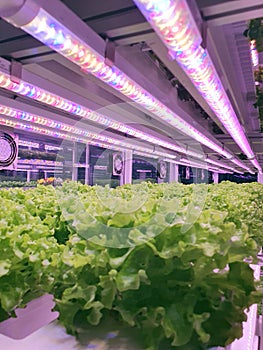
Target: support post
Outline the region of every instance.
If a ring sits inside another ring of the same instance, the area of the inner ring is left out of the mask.
[[[124,162],[124,171],[121,177],[121,184],[131,184],[132,182],[132,167],[133,155],[133,151],[131,150],[127,150],[123,152]]]
[[[213,172],[213,182],[218,184],[219,182],[219,174],[217,172]]]
[[[78,144],[74,143],[72,153],[73,151],[72,158],[72,181],[76,181],[78,180],[78,176],[77,159],[77,145]]]
[[[31,171],[29,170],[27,170],[27,182],[30,182],[31,176]]]
[[[89,185],[89,163],[90,149],[88,144],[86,144],[86,150],[85,165],[85,184],[88,185]]]
[[[179,177],[178,164],[173,163],[169,163],[170,165],[169,180],[170,184],[172,182],[177,182],[179,181]]]

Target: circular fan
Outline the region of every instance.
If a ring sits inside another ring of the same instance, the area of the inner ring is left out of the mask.
[[[158,175],[160,179],[164,179],[166,177],[167,173],[167,169],[166,162],[162,161],[160,161],[158,165]]]
[[[17,150],[17,145],[14,138],[10,135],[6,133],[0,133],[0,167],[7,167],[11,165],[15,160],[17,156],[18,148]]]
[[[122,154],[114,154],[113,157],[113,175],[121,175],[123,170],[123,161]]]

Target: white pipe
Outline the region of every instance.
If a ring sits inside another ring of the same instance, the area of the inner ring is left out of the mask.
[[[6,3],[2,4],[3,0],[0,4],[0,17],[1,17],[5,19],[14,26],[19,27],[23,26],[27,24],[33,20],[37,15],[41,6],[41,5],[44,0],[35,1],[33,0],[8,0]]]
[[[12,16],[18,12],[24,4],[25,2],[25,0],[10,0],[6,1],[1,1],[0,4],[0,17],[8,17]]]

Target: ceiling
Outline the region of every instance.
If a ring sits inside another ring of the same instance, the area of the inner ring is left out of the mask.
[[[177,63],[169,58],[166,49],[151,27],[131,0],[63,0],[62,2],[92,29],[88,33],[96,32],[102,39],[115,43],[115,64],[124,71],[166,105],[206,135],[239,156],[241,151],[217,119],[215,115]],[[19,29],[0,19],[0,55],[4,60],[0,62],[0,68],[7,61],[14,60],[22,64],[22,78],[27,78],[44,88],[106,115],[112,116],[116,119],[137,127],[170,142],[174,141],[194,147],[200,147],[160,119],[141,109],[122,95],[94,77],[81,71],[79,67]],[[263,1],[251,0],[248,5],[246,0],[227,1],[223,0],[189,0],[188,2],[197,23],[203,34],[203,41],[214,63],[220,78],[241,124],[260,163],[263,167],[263,136],[260,132],[258,110],[252,106],[256,99],[254,81],[248,41],[243,35],[248,19],[263,16]],[[6,90],[0,88],[0,97],[11,99],[23,104],[31,110],[39,111],[43,116],[55,118],[73,125],[81,122],[79,118],[51,107]],[[95,36],[79,33],[94,46],[98,45]],[[203,152],[214,159],[220,159],[219,155],[204,146]],[[94,124],[85,122],[86,127],[101,133],[106,133]],[[190,99],[180,98],[179,89],[190,92]],[[41,139],[40,135],[30,135],[30,139]],[[58,143],[58,140],[50,138],[50,142]],[[25,133],[20,131],[21,137],[25,137]],[[141,140],[137,144],[144,145]],[[251,167],[249,161],[244,162]]]

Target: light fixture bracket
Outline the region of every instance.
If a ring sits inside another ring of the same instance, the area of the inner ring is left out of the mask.
[[[114,42],[107,38],[106,41],[105,52],[104,57],[105,55],[105,64],[109,66],[109,67],[113,67],[115,62],[115,46]]]

